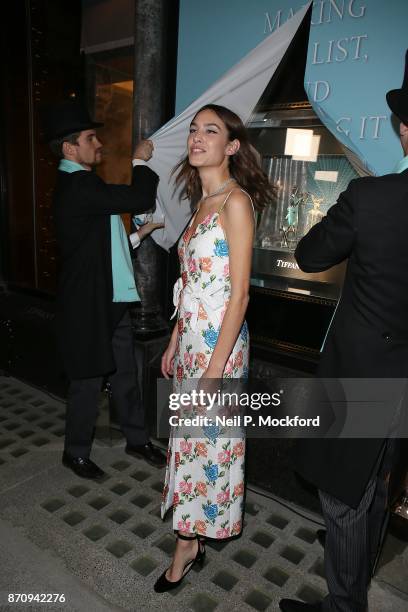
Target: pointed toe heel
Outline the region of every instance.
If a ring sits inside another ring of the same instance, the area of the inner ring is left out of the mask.
[[[188,573],[190,572],[194,565],[198,564],[200,567],[204,567],[205,557],[205,551],[204,542],[197,537],[199,536],[186,536],[182,534],[178,534],[178,538],[182,540],[193,540],[197,539],[198,544],[198,548],[196,556],[184,566],[182,577],[177,581],[169,581],[166,576],[166,574],[169,568],[166,569],[158,579],[154,585],[154,591],[157,593],[164,593],[176,589],[182,582]]]
[[[167,568],[158,579],[154,585],[154,591],[157,593],[162,593],[170,591],[178,587],[182,581],[183,577],[179,581],[173,582],[170,581],[166,578]]]

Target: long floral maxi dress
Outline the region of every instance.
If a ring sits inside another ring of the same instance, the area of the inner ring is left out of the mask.
[[[198,438],[172,430],[169,443],[167,468],[163,493],[162,518],[173,505],[173,529],[193,532],[212,538],[222,539],[239,534],[242,528],[245,437],[226,437],[225,432],[220,435],[219,427],[210,426],[198,429],[202,437]],[[174,391],[179,393],[190,378],[199,379],[206,369],[215,346],[231,292],[228,245],[219,218],[220,212],[207,216],[191,236],[192,220],[179,242],[178,249],[182,274],[175,287],[174,301],[178,308],[178,344],[175,356]],[[245,321],[226,365],[223,378],[246,378],[248,374],[248,356],[249,342],[247,325]]]

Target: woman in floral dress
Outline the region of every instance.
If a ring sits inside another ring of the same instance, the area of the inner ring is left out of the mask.
[[[263,206],[273,195],[268,179],[259,167],[257,156],[248,139],[248,133],[237,115],[224,107],[209,104],[198,111],[191,124],[187,145],[189,154],[177,167],[176,183],[183,185],[185,196],[198,205],[189,225],[179,241],[178,249],[182,275],[175,285],[174,296],[178,317],[169,345],[162,358],[162,373],[167,378],[174,374],[174,392],[182,392],[195,379],[246,378],[248,374],[249,342],[247,325],[244,318],[248,300],[254,229],[254,209]],[[167,469],[163,495],[162,516],[173,506],[173,526],[178,532],[177,546],[172,564],[157,581],[155,590],[161,592],[175,588],[196,561],[204,560],[204,537],[223,539],[240,534],[242,527],[245,437],[230,437],[218,427],[201,427],[199,438],[185,430],[173,430],[169,444]]]

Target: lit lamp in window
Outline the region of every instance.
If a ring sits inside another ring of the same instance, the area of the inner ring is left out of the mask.
[[[312,162],[316,162],[317,160],[318,153],[320,142],[320,135],[313,135],[312,137],[311,146],[309,154],[294,155],[292,156],[293,160],[299,161]]]
[[[288,128],[286,134],[285,151],[285,155],[291,155],[295,161],[301,161],[316,162],[320,143],[320,136],[314,135],[313,130],[305,129],[298,129]]]
[[[292,156],[309,156],[311,152],[312,146],[313,130],[305,129],[298,129],[288,128],[286,132],[286,136],[285,149],[284,154]]]

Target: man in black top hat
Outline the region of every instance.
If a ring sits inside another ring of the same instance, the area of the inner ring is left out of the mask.
[[[154,207],[158,179],[157,175],[145,165],[138,165],[137,160],[147,161],[152,156],[153,144],[149,141],[142,141],[136,146],[133,156],[133,170],[131,186],[106,184],[92,169],[102,161],[102,146],[94,130],[102,125],[91,120],[85,107],[76,100],[69,100],[47,111],[44,117],[46,136],[54,153],[61,158],[54,195],[56,235],[60,253],[60,265],[57,294],[56,328],[58,345],[70,383],[67,404],[65,446],[62,463],[83,478],[101,478],[105,473],[89,458],[97,412],[97,406],[103,379],[108,376],[121,428],[127,439],[126,452],[142,457],[157,467],[165,464],[164,456],[149,440],[138,384],[128,303],[138,300],[130,257],[127,237],[120,216],[121,212],[141,213]]]
[[[324,378],[373,378],[406,379],[408,372],[408,245],[406,236],[408,224],[408,55],[407,51],[404,82],[401,89],[387,93],[387,103],[400,120],[400,135],[405,157],[393,174],[354,180],[321,222],[315,225],[299,243],[295,255],[300,268],[306,272],[319,272],[348,259],[347,269],[341,298],[325,344],[318,370],[318,376]],[[321,603],[310,604],[288,599],[281,600],[280,607],[283,612],[367,612],[367,591],[386,528],[388,515],[387,508],[388,480],[400,448],[400,441],[392,438],[389,432],[384,432],[384,438],[301,440],[298,444],[297,471],[307,480],[317,486],[327,531],[325,541],[325,572],[329,593]],[[395,406],[389,405],[385,416],[391,421],[396,418]],[[406,397],[401,402],[401,418],[406,414]]]

